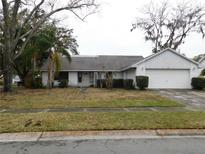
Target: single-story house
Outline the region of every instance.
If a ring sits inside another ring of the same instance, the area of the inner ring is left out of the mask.
[[[201,70],[199,63],[196,62],[173,50],[168,48],[162,51],[147,57],[146,59],[141,56],[73,56],[71,62],[68,62],[66,58],[62,57],[61,62],[61,68],[58,77],[56,81],[60,78],[61,79],[68,79],[68,86],[96,86],[97,79],[104,79],[107,73],[111,74],[113,79],[133,79],[134,83],[132,83],[136,86],[135,80],[136,76],[144,75],[149,77],[149,84],[148,88],[153,89],[191,89],[191,79],[199,75]],[[47,84],[48,77],[47,66],[46,62],[41,69],[42,73],[42,81],[44,86],[48,85]]]

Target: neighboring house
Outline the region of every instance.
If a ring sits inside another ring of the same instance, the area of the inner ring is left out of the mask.
[[[142,56],[88,56],[90,57],[76,56],[72,57],[72,62],[67,62],[66,58],[62,58],[61,65],[61,69],[58,77],[60,77],[55,80],[62,79],[67,79],[69,86],[95,86],[97,79],[105,79],[105,73],[111,73],[114,80],[115,79],[133,79],[135,86],[135,77],[141,75],[149,76],[149,88],[154,89],[191,89],[191,81],[192,77],[199,76],[200,72],[199,64],[184,56],[178,53],[171,49],[166,49],[156,54],[154,54],[144,59]],[[47,62],[41,69],[42,73],[42,79],[43,85],[47,85],[48,74],[47,71]]]
[[[19,76],[17,75],[15,75],[12,79],[12,83],[15,84],[16,84],[21,81]]]

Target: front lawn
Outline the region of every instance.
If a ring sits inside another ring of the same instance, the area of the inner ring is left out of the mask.
[[[108,107],[112,108],[113,107],[145,107],[149,106],[152,107],[177,107],[183,105],[171,100],[163,97],[152,91],[125,90],[121,89],[115,89],[111,90],[101,89],[90,88],[83,92],[80,92],[80,89],[76,88],[70,88],[66,89],[55,89],[47,90],[49,89],[33,90],[19,89],[11,94],[6,94],[0,93],[0,109],[34,109],[57,108],[81,107]]]
[[[196,129],[205,128],[205,112],[126,112],[122,113],[118,112],[119,113],[42,113],[16,114],[12,114],[0,113],[0,133],[11,132],[18,132],[41,131],[57,131],[80,130],[124,130],[147,129],[190,129],[194,128]]]

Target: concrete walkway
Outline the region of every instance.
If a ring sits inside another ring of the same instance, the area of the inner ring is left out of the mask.
[[[32,113],[49,112],[129,112],[146,111],[158,111],[171,112],[182,111],[191,110],[191,109],[184,107],[131,107],[127,108],[77,108],[53,109],[0,109],[0,113],[16,113],[14,114],[23,113]]]

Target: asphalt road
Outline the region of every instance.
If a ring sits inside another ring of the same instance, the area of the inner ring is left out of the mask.
[[[205,137],[179,137],[181,138],[175,137],[169,138],[142,138],[120,139],[93,139],[85,140],[87,139],[67,140],[49,141],[27,142],[5,143],[0,143],[0,154],[205,154]]]

